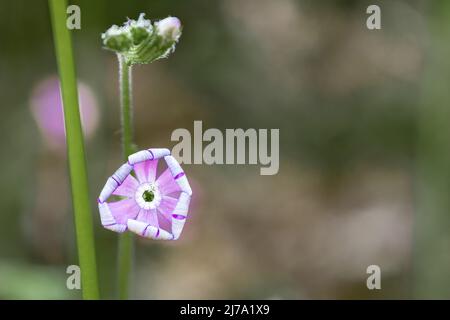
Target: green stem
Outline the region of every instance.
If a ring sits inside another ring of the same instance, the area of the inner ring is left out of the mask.
[[[127,65],[123,56],[118,54],[119,66],[119,88],[120,92],[121,112],[122,140],[123,154],[124,160],[127,160],[128,156],[134,152],[133,147],[133,137],[132,114],[132,91],[131,66]]]
[[[56,55],[61,85],[66,133],[72,197],[74,212],[79,263],[81,270],[82,291],[83,299],[98,299],[99,297],[92,217],[89,196],[84,144],[78,102],[77,84],[73,54],[71,35],[66,26],[66,16],[67,0],[49,0],[50,12],[52,24]]]
[[[133,152],[132,108],[131,99],[131,66],[127,65],[123,56],[118,55],[119,63],[119,79],[121,110],[122,134],[122,146],[124,159],[127,160],[128,156]],[[132,267],[133,255],[133,235],[129,232],[125,232],[119,236],[118,259],[118,273],[119,299],[128,299],[129,295],[130,281],[130,272]]]
[[[422,99],[418,112],[418,123],[416,193],[416,209],[414,229],[413,266],[413,299],[450,299],[450,279],[449,275],[450,265],[449,245],[450,241],[450,221],[449,217],[450,207],[450,128],[449,124],[450,110],[448,103],[450,99],[450,92],[447,87],[450,80],[450,62],[448,58],[449,47],[447,40],[450,35],[450,3],[446,1],[436,1],[429,7],[429,19],[427,26],[430,35],[427,41],[427,51],[425,55],[422,90]]]

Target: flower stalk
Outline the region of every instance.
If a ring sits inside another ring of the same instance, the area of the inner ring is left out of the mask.
[[[72,197],[75,218],[76,238],[79,263],[81,271],[82,295],[84,299],[98,299],[99,295],[92,219],[88,187],[88,183],[83,136],[80,118],[77,84],[71,37],[70,31],[66,28],[66,16],[67,0],[49,0],[50,14],[51,16],[56,55],[60,79],[63,104],[70,177]]]
[[[133,65],[150,63],[159,59],[165,58],[175,50],[175,46],[181,35],[181,24],[178,18],[170,17],[164,19],[153,23],[149,20],[145,18],[145,14],[141,14],[137,20],[128,19],[122,26],[113,25],[101,36],[104,47],[116,53],[119,61],[119,84],[121,109],[122,143],[124,161],[128,161],[128,156],[136,151],[133,142],[132,101],[132,84],[131,69]],[[118,250],[118,287],[120,300],[129,298],[130,275],[133,263],[133,237],[130,232],[126,232],[120,235]],[[100,207],[105,209],[104,202],[99,202]]]
[[[129,155],[133,153],[133,134],[132,111],[132,67],[127,64],[123,55],[118,54],[119,66],[119,87],[120,95],[121,115],[122,137],[122,143],[123,157],[126,162]],[[119,239],[118,254],[118,283],[119,299],[128,299],[129,295],[130,281],[130,275],[132,267],[133,255],[133,235],[130,233],[125,233],[120,235]]]

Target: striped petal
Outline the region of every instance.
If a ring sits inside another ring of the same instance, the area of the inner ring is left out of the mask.
[[[140,208],[137,204],[134,199],[126,199],[115,202],[108,203],[108,206],[112,215],[117,223],[122,224],[126,224],[128,219],[135,219],[138,214],[139,214]]]
[[[173,177],[171,171],[167,168],[158,178],[156,181],[158,185],[160,191],[162,195],[168,195],[177,192],[181,191],[180,187]]]
[[[156,174],[158,162],[157,158],[156,160],[148,160],[137,163],[134,165],[134,169],[137,178],[140,183],[144,183],[147,182],[151,183],[155,181]]]
[[[160,214],[170,221],[172,217],[172,214],[177,204],[178,200],[178,199],[173,197],[167,196],[162,196],[162,199],[160,204],[157,209]]]
[[[122,184],[120,184],[112,194],[114,195],[123,196],[130,198],[133,198],[137,188],[138,188],[139,184],[137,180],[132,176],[128,175],[125,179]]]
[[[144,210],[142,209],[136,219],[136,220],[144,222],[144,223],[149,224],[156,227],[159,227],[159,224],[156,209],[146,210]]]
[[[138,221],[133,219],[129,219],[127,222],[128,229],[133,232],[143,237],[155,239],[160,240],[171,240],[174,238],[172,234],[160,228],[155,227],[145,223],[141,221]]]

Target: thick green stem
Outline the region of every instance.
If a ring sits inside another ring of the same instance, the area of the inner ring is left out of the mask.
[[[79,263],[81,270],[82,294],[84,299],[98,299],[99,297],[94,239],[91,210],[89,196],[84,144],[78,102],[77,84],[73,54],[71,35],[66,26],[66,12],[67,4],[66,0],[49,0],[50,12],[52,24],[56,55],[61,85],[61,90],[63,102],[65,124],[70,176],[72,197],[74,212]]]
[[[133,152],[133,144],[132,107],[131,98],[132,94],[131,87],[131,66],[126,65],[124,57],[118,54],[119,62],[119,81],[120,93],[121,111],[122,133],[122,146],[124,159],[127,160],[128,156]],[[119,299],[128,299],[129,295],[130,281],[130,272],[132,267],[133,255],[133,235],[129,232],[119,235],[118,260],[118,281]]]
[[[449,58],[450,46],[447,40],[450,36],[450,1],[434,1],[429,8],[429,16],[427,23],[427,28],[429,35],[426,46],[428,50],[424,60],[423,95],[418,115],[417,184],[417,209],[415,218],[414,272],[414,298],[421,299],[450,299],[450,256],[449,252],[450,242],[450,147],[450,128],[449,124],[450,114],[450,93],[448,86],[450,79],[450,62]]]

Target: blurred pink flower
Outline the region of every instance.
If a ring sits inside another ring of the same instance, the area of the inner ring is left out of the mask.
[[[185,223],[191,198],[192,191],[186,176],[178,162],[170,154],[170,150],[157,148],[140,151],[129,156],[128,162],[122,165],[107,181],[98,199],[98,203],[102,225],[109,230],[121,233],[128,229],[137,234],[144,237],[162,240],[175,240],[179,238]],[[167,168],[157,179],[158,160],[164,158]],[[106,202],[112,195],[121,197],[123,199],[113,202]],[[136,175],[135,179],[131,174],[132,169]]]
[[[32,113],[48,146],[53,149],[62,149],[65,145],[65,129],[62,102],[60,92],[59,80],[57,76],[51,76],[38,83],[32,93],[30,103]],[[91,89],[80,81],[78,85],[79,95],[79,99],[81,119],[84,134],[87,139],[93,135],[98,126],[99,116],[97,101]]]

